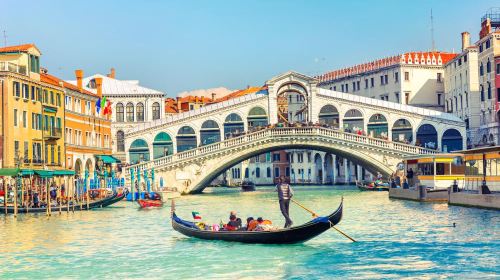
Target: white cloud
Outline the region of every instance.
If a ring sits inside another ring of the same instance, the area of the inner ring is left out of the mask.
[[[212,98],[212,93],[216,93],[216,98],[220,98],[230,93],[234,92],[234,90],[231,90],[224,87],[219,87],[217,88],[203,89],[199,89],[190,91],[186,91],[182,92],[177,95],[179,97],[190,96],[203,96],[207,97]]]

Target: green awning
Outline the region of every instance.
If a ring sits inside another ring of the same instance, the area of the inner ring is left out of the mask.
[[[120,163],[121,161],[113,156],[111,155],[96,155],[97,158],[103,161],[103,163],[109,164],[112,163]]]
[[[54,176],[71,176],[75,175],[75,171],[71,170],[54,170],[53,173]]]
[[[42,178],[49,178],[53,177],[53,171],[45,170],[34,170],[35,174],[39,175]]]
[[[57,113],[57,110],[53,108],[49,107],[44,107],[43,110],[44,108],[44,112],[53,113]]]
[[[10,177],[17,176],[19,174],[20,170],[21,169],[15,168],[0,168],[0,176],[12,176]]]
[[[34,175],[34,170],[30,169],[22,169],[21,171],[21,175],[24,176],[29,176]]]

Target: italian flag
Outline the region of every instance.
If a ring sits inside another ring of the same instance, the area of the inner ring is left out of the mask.
[[[202,218],[199,213],[200,212],[192,212],[193,219],[197,220],[201,220]]]

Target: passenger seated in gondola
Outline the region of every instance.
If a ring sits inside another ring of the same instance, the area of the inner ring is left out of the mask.
[[[238,230],[241,226],[241,219],[239,223],[235,215],[231,215],[230,218],[229,222],[225,225],[225,229],[229,231],[233,231]]]
[[[152,199],[155,200],[161,200],[161,196],[157,193],[154,193]]]
[[[251,231],[255,230],[256,227],[258,223],[253,217],[249,217],[248,219],[247,217],[247,222],[246,229],[247,231]]]
[[[150,199],[150,197],[149,193],[145,192],[144,195],[144,199]]]
[[[265,220],[261,217],[260,216],[257,220],[257,224],[258,223],[255,229],[255,231],[269,231],[275,228],[272,226],[272,222],[269,220]]]

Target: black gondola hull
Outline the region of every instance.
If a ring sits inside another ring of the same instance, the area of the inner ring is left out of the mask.
[[[259,244],[289,244],[305,242],[321,234],[340,222],[342,217],[343,202],[341,203],[337,210],[327,217],[328,221],[320,221],[314,220],[302,225],[286,229],[281,229],[274,231],[215,231],[201,230],[187,226],[179,221],[181,219],[177,217],[175,213],[172,214],[172,227],[177,231],[184,235],[201,239],[210,240],[217,240]]]

